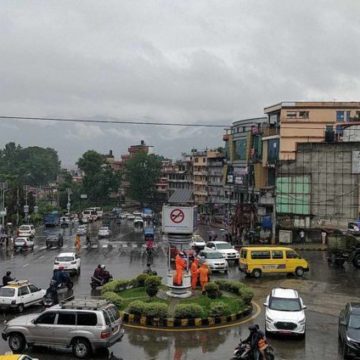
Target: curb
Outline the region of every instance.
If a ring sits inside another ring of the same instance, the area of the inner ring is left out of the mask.
[[[124,325],[136,325],[144,327],[163,329],[177,329],[200,328],[205,328],[207,329],[221,325],[230,324],[242,319],[248,316],[252,313],[253,309],[253,303],[244,310],[244,311],[234,314],[228,316],[214,317],[209,317],[204,319],[198,318],[187,318],[183,319],[173,318],[167,318],[163,319],[143,316],[131,314],[124,312],[121,313],[121,317]]]

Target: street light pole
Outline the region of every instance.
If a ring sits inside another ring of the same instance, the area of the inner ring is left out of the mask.
[[[6,182],[2,182],[1,184],[0,182],[1,198],[1,216],[2,220],[1,225],[2,223],[2,227],[4,230],[5,220],[6,213],[5,206],[5,193],[8,189],[7,188],[7,184]]]

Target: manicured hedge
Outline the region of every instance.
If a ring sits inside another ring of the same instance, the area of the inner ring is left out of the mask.
[[[113,280],[107,283],[102,287],[101,292],[103,294],[107,292],[119,292],[126,289],[128,287],[132,286],[133,284],[133,280],[124,280],[121,279],[117,280]]]
[[[102,294],[102,297],[106,300],[112,303],[117,307],[120,308],[123,306],[124,302],[124,301],[121,296],[114,292],[107,291],[106,293]]]
[[[226,304],[220,302],[218,303],[214,303],[210,305],[210,307],[209,316],[214,317],[227,316],[231,314],[231,312],[230,307]]]
[[[129,304],[127,312],[130,314],[138,315],[143,316],[159,318],[166,318],[168,315],[168,305],[164,303],[156,302],[147,303],[139,300],[135,300]]]
[[[204,314],[204,310],[203,309],[200,305],[194,304],[180,304],[175,306],[175,318],[202,318]]]
[[[215,282],[219,287],[221,290],[233,293],[240,296],[243,300],[244,300],[245,304],[250,304],[254,295],[253,291],[247,286],[239,281],[233,280],[216,280]]]
[[[218,284],[217,284],[214,282],[210,282],[205,285],[205,287],[206,293],[209,298],[214,299],[215,299],[221,296],[221,292],[220,292]]]

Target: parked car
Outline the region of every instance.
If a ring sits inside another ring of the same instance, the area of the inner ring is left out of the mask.
[[[203,250],[205,248],[206,244],[205,240],[200,236],[200,235],[196,234],[192,236],[192,239],[191,246],[197,251]]]
[[[86,235],[87,231],[87,229],[86,225],[79,225],[76,231],[76,234],[82,236],[82,235]]]
[[[302,299],[296,290],[292,289],[278,288],[274,288],[269,295],[268,295],[264,304],[265,308],[265,330],[267,334],[297,335],[303,337],[305,336],[306,326],[305,306]]]
[[[60,253],[55,259],[54,263],[53,270],[57,270],[60,268],[58,267],[63,267],[65,271],[70,273],[71,275],[80,274],[81,264],[81,260],[79,256],[75,253],[73,252],[70,252],[66,253]]]
[[[250,247],[243,247],[240,252],[239,269],[247,275],[256,278],[260,278],[263,273],[273,273],[294,274],[299,277],[303,276],[305,272],[309,271],[309,263],[299,255],[296,251],[291,248],[278,246],[252,246]]]
[[[36,232],[34,225],[28,224],[30,225],[21,225],[18,230],[18,236],[21,237],[34,237]]]
[[[34,248],[34,241],[32,237],[26,237],[23,236],[15,238],[14,243],[14,250],[33,250]]]
[[[101,226],[98,232],[98,237],[101,238],[107,238],[111,236],[111,231],[108,226],[103,226],[102,228]]]
[[[63,240],[64,242],[63,236],[60,232],[58,235],[49,235],[46,239],[46,247],[49,248],[53,247],[57,247],[61,248],[63,245]]]
[[[8,322],[5,326],[2,332],[2,336],[5,341],[8,340],[9,347],[15,352],[22,352],[28,344],[47,346],[59,346],[67,348],[71,348],[74,356],[81,359],[89,357],[93,351],[98,349],[107,348],[120,341],[123,336],[124,332],[118,310],[114,305],[102,300],[94,300],[88,299],[84,300],[76,299],[60,305],[56,305],[39,314],[31,314],[19,317]]]
[[[227,242],[223,241],[211,241],[206,244],[205,250],[215,250],[219,252],[223,255],[225,259],[229,261],[233,261],[237,262],[239,259],[239,253],[232,245]]]
[[[120,219],[124,220],[127,219],[128,213],[121,213],[120,215]]]
[[[0,309],[5,310],[9,310],[14,309],[19,312],[23,312],[25,308],[38,303],[38,304],[42,303],[42,299],[46,292],[46,290],[41,289],[31,283],[27,280],[18,280],[14,281],[10,281],[6,286],[0,288]]]
[[[126,215],[127,220],[131,220],[132,222],[135,218],[135,215],[129,213],[129,214]]]
[[[198,259],[204,261],[209,268],[210,268],[211,272],[223,271],[226,274],[228,271],[228,263],[224,257],[220,252],[216,251],[211,251],[201,250],[198,255]]]
[[[360,355],[360,303],[347,303],[344,309],[340,311],[338,326],[338,335],[340,342],[342,352],[344,359],[351,357],[358,358]]]

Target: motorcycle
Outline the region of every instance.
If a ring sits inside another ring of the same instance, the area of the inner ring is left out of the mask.
[[[56,281],[52,280],[49,287],[46,292],[46,293],[43,298],[43,304],[45,307],[49,307],[57,304],[61,301],[71,300],[69,299],[73,298],[73,283],[70,279],[67,283],[63,283],[56,285]]]
[[[92,289],[95,289],[101,287],[105,284],[113,280],[113,278],[111,274],[109,274],[108,279],[105,281],[94,276],[91,277],[91,281],[90,285]]]
[[[254,356],[253,352],[249,343],[246,343],[240,340],[240,342],[233,352],[233,356],[231,360],[251,360],[255,357]],[[269,344],[265,350],[266,360],[274,360],[275,358],[273,349]],[[259,360],[264,360],[261,354],[260,354]]]

